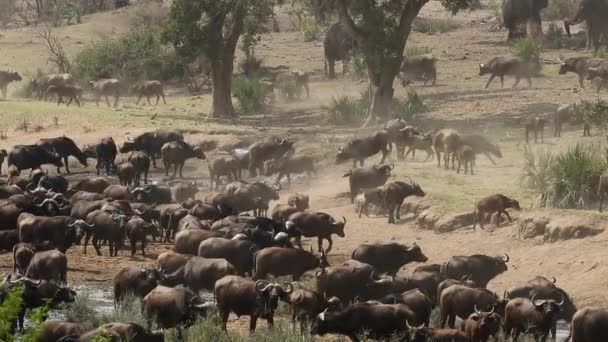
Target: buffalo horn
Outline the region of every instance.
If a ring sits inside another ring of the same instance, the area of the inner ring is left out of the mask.
[[[389,170],[394,170],[395,166],[394,164],[395,163],[391,164],[389,168],[391,169]]]
[[[476,303],[474,306],[474,310],[476,314],[480,315],[481,313],[478,309]]]
[[[509,262],[510,258],[508,254],[507,253],[503,254],[505,255],[505,258],[502,258],[505,263]]]
[[[275,189],[277,190],[275,191],[281,191],[282,188],[280,183],[277,182],[273,187]]]
[[[348,223],[347,222],[347,220],[345,216],[343,216],[344,224]]]
[[[412,330],[411,324],[410,326],[408,319],[407,321],[407,318],[405,322],[406,324],[407,330]]]
[[[289,294],[291,294],[293,292],[294,288],[292,284],[291,283],[287,283],[285,284],[287,289],[286,288],[286,293]]]
[[[497,306],[493,305],[492,304],[492,308],[490,312],[489,313],[489,314],[493,314],[495,310],[495,307]]]
[[[545,300],[537,300],[535,299],[537,294],[534,294],[531,299],[532,302],[534,306],[541,306],[547,301]]]
[[[565,297],[562,293],[561,296],[561,301],[557,303],[558,306],[562,306],[564,304],[565,300]]]
[[[269,285],[271,285],[268,281],[264,280],[257,280],[255,284],[256,291],[257,290],[261,292]]]
[[[550,282],[554,284],[558,281],[557,280],[556,277],[550,277],[554,280],[550,281]]]
[[[320,313],[318,317],[320,321],[324,321],[325,319],[325,315],[328,310],[327,308],[321,313]]]

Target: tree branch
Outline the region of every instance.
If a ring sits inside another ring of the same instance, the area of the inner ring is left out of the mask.
[[[346,30],[359,44],[362,47],[367,45],[367,37],[362,33],[360,29],[357,28],[353,20],[348,13],[346,7],[345,0],[336,0],[336,5],[339,16],[341,22],[344,26]]]

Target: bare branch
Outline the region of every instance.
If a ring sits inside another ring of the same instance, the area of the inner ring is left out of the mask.
[[[50,55],[48,60],[55,64],[61,73],[66,73],[70,71],[70,65],[69,60],[66,54],[60,41],[55,34],[53,28],[50,24],[46,23],[39,26],[36,31],[35,36],[43,41],[47,47],[49,53]]]

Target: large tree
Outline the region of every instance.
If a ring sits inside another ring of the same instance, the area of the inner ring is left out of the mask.
[[[341,22],[355,41],[365,57],[368,70],[369,82],[369,89],[371,100],[367,119],[364,126],[374,124],[376,120],[386,114],[392,102],[394,90],[393,85],[395,78],[398,74],[403,60],[404,49],[411,32],[412,24],[422,8],[429,0],[361,0],[350,3],[351,7],[356,6],[356,12],[349,8],[349,0],[335,0]],[[442,4],[454,13],[469,6],[468,0],[442,0]],[[360,13],[359,17],[355,18],[350,13]]]
[[[213,86],[213,96],[212,109],[208,116],[209,118],[228,117],[233,117],[235,113],[232,103],[231,89],[233,68],[236,47],[240,36],[244,33],[255,34],[263,31],[264,26],[271,16],[274,0],[174,0],[163,31],[163,40],[172,43],[179,55],[191,58],[204,54],[210,60]]]

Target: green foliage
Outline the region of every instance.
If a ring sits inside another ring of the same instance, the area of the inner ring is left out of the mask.
[[[365,57],[358,48],[353,48],[351,51],[350,57],[347,68],[348,72],[354,80],[359,80],[365,78],[367,75],[367,66],[365,61]]]
[[[314,41],[318,39],[320,35],[320,34],[316,21],[313,17],[305,17],[302,23],[302,32],[304,36],[304,40],[307,42]]]
[[[448,10],[453,14],[457,13],[461,10],[467,9],[476,8],[479,6],[479,0],[441,0],[441,4]]]
[[[543,20],[550,21],[561,21],[565,19],[573,16],[576,12],[577,2],[569,0],[553,0],[548,2],[549,3],[547,7],[541,11],[541,15]]]
[[[263,58],[257,58],[253,55],[246,55],[240,62],[239,66],[243,73],[246,77],[251,78],[255,77],[259,75],[261,71],[261,67],[263,63]]]
[[[409,46],[408,48],[407,46],[405,53],[405,57],[409,58],[421,55],[430,54],[432,53],[432,49],[428,47],[422,46]]]
[[[52,300],[47,298],[45,305],[37,308],[32,311],[29,316],[30,323],[30,327],[26,331],[21,338],[22,341],[38,341],[42,334],[44,326],[44,322],[46,321]]]
[[[595,48],[593,51],[593,56],[596,58],[608,58],[608,48],[606,47],[598,47],[600,48]]]
[[[608,102],[601,98],[597,98],[594,100],[583,100],[576,108],[576,113],[577,119],[580,123],[580,121],[591,124],[602,130],[608,129]]]
[[[595,147],[578,144],[566,151],[554,157],[549,151],[538,151],[535,157],[530,150],[524,152],[524,165],[522,177],[522,184],[539,193],[539,205],[545,207],[570,208],[587,208],[596,199],[598,182],[599,177],[608,166],[606,158],[606,152]]]
[[[141,26],[117,39],[106,39],[96,42],[82,50],[73,61],[73,71],[77,78],[88,80],[96,79],[102,77],[114,77],[128,81],[134,81],[144,79],[157,79],[164,80],[176,75],[181,75],[183,69],[176,55],[170,52],[161,45],[159,34],[159,28],[152,26]]]
[[[146,322],[142,314],[140,302],[139,298],[133,295],[126,295],[118,304],[114,306],[113,310],[107,313],[101,313],[91,309],[96,307],[96,304],[91,297],[90,293],[83,291],[78,294],[75,300],[68,308],[65,313],[67,320],[77,322],[88,322],[93,326],[97,327],[110,322],[131,321],[145,326]]]
[[[517,39],[513,44],[511,48],[512,54],[519,57],[529,61],[539,61],[542,50],[542,45],[531,38],[527,37],[528,38]]]
[[[498,0],[490,0],[488,4],[489,9],[498,22],[499,26],[503,26],[504,23],[503,20],[502,1]]]
[[[9,342],[14,341],[14,337],[11,332],[12,327],[14,322],[16,322],[20,312],[22,304],[22,295],[24,290],[22,286],[16,286],[11,288],[9,294],[0,307],[0,341],[5,341]]]
[[[359,99],[348,96],[333,97],[328,108],[328,113],[324,120],[328,124],[342,125],[359,124],[363,121],[367,114],[369,106],[369,96],[367,91],[363,91]]]
[[[445,18],[416,18],[413,23],[412,28],[416,32],[427,34],[443,33],[453,31],[460,28],[460,24],[451,18],[447,17]]]
[[[553,23],[549,23],[548,29],[545,33],[544,38],[545,39],[544,46],[551,49],[559,49],[564,47],[565,43],[564,38],[565,38],[564,33],[560,27],[556,24],[552,22]]]
[[[241,111],[245,114],[252,114],[260,112],[265,106],[265,95],[264,87],[259,78],[247,78],[243,77],[233,80],[232,86],[233,96],[238,99]]]
[[[416,92],[412,87],[408,87],[407,92],[408,97],[405,101],[394,98],[393,103],[390,109],[389,114],[389,118],[400,118],[408,121],[415,119],[418,114],[425,112],[428,110]]]

